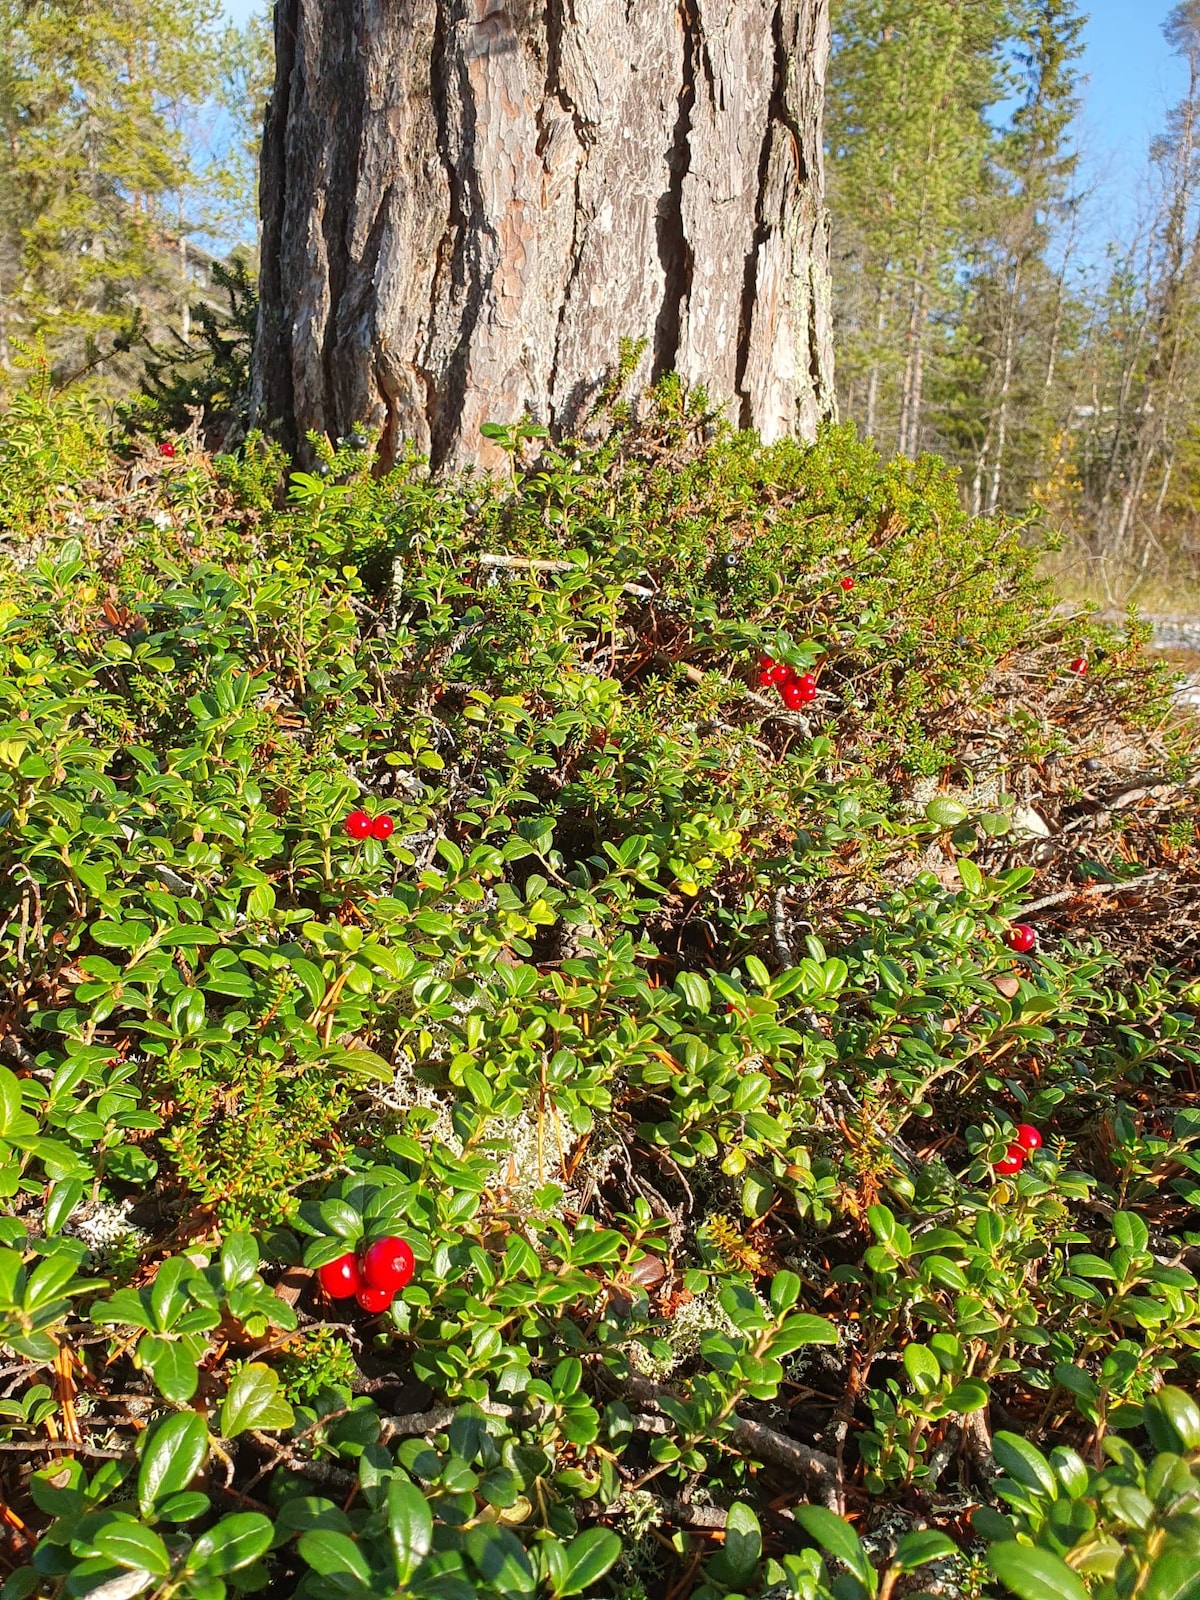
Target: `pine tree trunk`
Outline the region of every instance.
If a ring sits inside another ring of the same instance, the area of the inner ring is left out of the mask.
[[[821,149],[822,88],[829,37],[826,0],[391,0],[276,0],[277,80],[264,140],[261,311],[254,365],[255,416],[296,446],[308,430],[335,437],[360,422],[380,429],[385,461],[408,439],[441,466],[493,459],[479,426],[530,415],[559,432],[579,424],[615,364],[621,338],[648,341],[637,376],[644,380],[674,369],[767,439],[810,434],[833,407],[828,250]]]

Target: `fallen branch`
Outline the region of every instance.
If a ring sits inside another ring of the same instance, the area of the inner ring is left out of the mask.
[[[843,1497],[837,1463],[832,1456],[796,1441],[772,1428],[733,1413],[727,1420],[730,1426],[728,1441],[736,1448],[770,1465],[803,1477],[820,1502],[840,1513]],[[656,1405],[661,1397],[679,1403],[680,1397],[667,1387],[636,1375],[620,1382],[609,1372],[608,1377],[625,1397],[645,1405]],[[638,1417],[634,1422],[639,1426],[651,1419]],[[652,1431],[659,1432],[656,1420]]]
[[[441,1432],[448,1428],[462,1409],[462,1405],[445,1405],[424,1412],[396,1415],[381,1414],[380,1421],[382,1438],[415,1437]],[[524,1418],[535,1420],[539,1409],[504,1405],[491,1402],[471,1402],[475,1409],[486,1415],[514,1421]]]

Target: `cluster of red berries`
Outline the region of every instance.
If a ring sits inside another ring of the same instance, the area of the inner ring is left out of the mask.
[[[1016,1128],[1013,1141],[1008,1145],[1005,1158],[994,1164],[993,1170],[997,1175],[1006,1176],[1013,1175],[1020,1171],[1028,1157],[1043,1144],[1042,1136],[1036,1127],[1023,1123]]]
[[[1019,954],[1028,954],[1036,947],[1037,937],[1035,930],[1028,924],[1020,923],[1012,926],[1004,935],[1004,942],[1010,949]]]
[[[799,674],[791,667],[784,663],[777,662],[769,656],[765,655],[760,658],[758,680],[760,687],[777,686],[785,705],[790,709],[798,709],[816,699],[817,689],[816,679],[811,673]]]
[[[387,815],[380,815],[374,818],[364,811],[356,810],[350,813],[345,820],[345,830],[353,840],[363,840],[370,837],[383,841],[389,838],[394,831],[395,825],[393,818]]]
[[[318,1269],[317,1277],[331,1299],[354,1298],[363,1310],[376,1315],[388,1309],[396,1293],[402,1290],[412,1278],[415,1264],[413,1252],[407,1242],[396,1236],[388,1236],[375,1241],[361,1254],[347,1253]]]

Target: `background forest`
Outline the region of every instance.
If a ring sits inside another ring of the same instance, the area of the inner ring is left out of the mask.
[[[1196,119],[1200,104],[1200,4],[1178,7],[1167,35],[1188,69],[1187,87],[1152,145],[1129,221],[1114,232],[1101,197],[1087,189],[1080,162],[1080,35],[1086,15],[1074,0],[836,0],[827,117],[841,412],[886,453],[938,452],[959,469],[967,509],[1004,512],[1067,538],[1060,577],[1109,603],[1134,597],[1152,605],[1195,578],[1200,549],[1196,510],[1200,203]],[[209,257],[254,250],[256,146],[271,73],[267,11],[236,27],[212,0],[101,0],[84,8],[72,0],[4,1],[0,16],[0,383],[9,382],[33,342],[44,340],[60,383],[83,377],[117,394],[135,387],[146,355],[139,334],[171,346],[168,328],[194,333],[188,303],[211,294]]]

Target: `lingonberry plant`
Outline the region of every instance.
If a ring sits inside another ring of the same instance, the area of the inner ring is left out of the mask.
[[[4,1597],[203,1600],[270,1587],[309,1600],[748,1596],[881,1600],[913,1591],[1041,1600],[1184,1596],[1199,1551],[1199,1228],[1196,739],[1139,636],[1060,618],[1013,529],[967,518],[937,462],[883,464],[847,431],[769,448],[725,430],[672,380],[639,425],[618,409],[601,444],[551,446],[534,424],[489,430],[513,469],[500,479],[435,480],[414,457],[377,480],[359,433],[299,473],[256,436],[231,457],[139,455],[139,494],[86,407],[31,390],[0,425],[0,1184]],[[1103,645],[1104,670],[1075,682],[1059,664]]]

